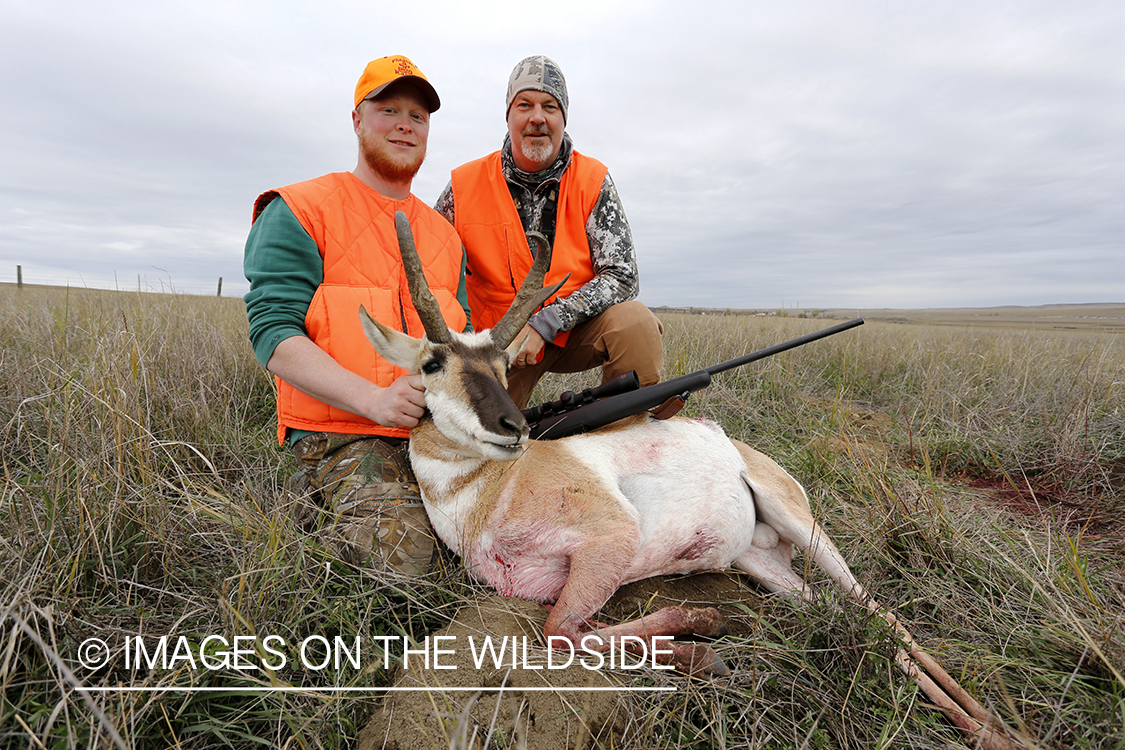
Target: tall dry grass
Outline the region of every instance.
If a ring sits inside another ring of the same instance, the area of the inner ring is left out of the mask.
[[[1125,344],[1125,338],[1111,334],[1030,332],[871,324],[716,377],[712,387],[691,397],[685,413],[717,419],[729,432],[775,457],[804,483],[818,516],[874,595],[901,615],[919,637],[973,693],[1038,747],[1125,747]],[[737,670],[731,682],[678,691],[654,715],[650,728],[669,747],[947,747],[960,741],[935,714],[904,709],[921,701],[895,672],[888,655],[892,644],[881,628],[830,596],[799,613],[770,598],[745,618],[756,638],[730,643],[723,655]],[[681,375],[825,327],[832,322],[801,319],[665,315],[665,376]],[[553,379],[539,394],[591,385],[590,375]],[[833,584],[809,570],[823,590]]]
[[[451,594],[435,585],[407,592],[394,581],[372,581],[334,559],[318,541],[296,534],[278,500],[285,478],[295,468],[276,447],[273,384],[249,352],[243,307],[238,300],[77,290],[0,288],[0,417],[4,488],[0,492],[0,564],[5,572],[0,611],[9,649],[0,660],[0,745],[7,747],[240,747],[295,742],[306,747],[347,747],[367,712],[360,701],[321,699],[293,693],[82,693],[77,687],[233,688],[267,685],[343,686],[379,683],[379,674],[225,669],[157,670],[126,668],[123,645],[127,637],[186,634],[196,646],[205,636],[280,635],[293,644],[309,634],[370,636],[401,632],[422,635],[441,621]],[[115,650],[105,667],[90,672],[78,665],[79,646],[89,638],[100,638]]]
[[[86,670],[77,662],[78,646],[91,636],[119,645],[127,635],[282,635],[290,643],[308,635],[423,635],[447,622],[458,603],[483,592],[451,566],[426,581],[377,580],[334,559],[318,540],[295,532],[281,503],[283,481],[296,466],[275,446],[272,382],[252,359],[238,300],[0,286],[0,562],[6,574],[0,606],[0,745],[7,747],[349,747],[371,708],[371,694],[183,692],[183,687],[359,687],[383,684],[383,670],[261,670],[128,670],[119,647],[101,669]],[[1122,517],[1125,512],[1125,339],[1106,335],[979,331],[872,324],[721,376],[687,407],[774,455],[806,485],[816,511],[858,573],[970,690],[1041,747],[1125,747],[1125,657]],[[682,748],[785,747],[951,747],[959,737],[892,668],[889,636],[859,610],[827,595],[801,611],[770,597],[743,615],[755,637],[718,644],[737,676],[714,685],[675,681],[677,692],[635,710],[643,731],[633,746]],[[666,317],[666,377],[681,374],[826,326],[821,321],[671,316]],[[167,687],[164,693],[81,692],[81,686]],[[539,391],[545,399],[584,380],[554,378]]]

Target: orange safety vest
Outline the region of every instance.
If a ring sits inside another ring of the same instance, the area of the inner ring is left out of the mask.
[[[494,326],[510,306],[520,285],[532,266],[533,259],[521,221],[502,173],[501,155],[498,151],[454,169],[451,176],[455,214],[455,227],[464,244],[467,255],[467,290],[474,330],[480,331]],[[586,222],[600,195],[607,169],[601,162],[574,151],[570,165],[564,172],[560,182],[552,260],[544,285],[549,286],[560,281],[569,272],[570,279],[550,301],[570,294],[595,277],[590,249],[585,230]],[[564,347],[570,331],[562,331],[552,343]]]
[[[403,210],[409,218],[426,278],[448,325],[458,332],[465,328],[465,312],[456,297],[461,277],[462,244],[447,220],[413,195],[402,202],[383,196],[349,173],[336,173],[263,193],[255,202],[254,219],[279,194],[318,247],[323,263],[323,280],[314,295],[305,318],[305,327],[310,339],[347,369],[385,388],[408,371],[392,365],[374,352],[361,328],[358,310],[361,303],[380,323],[420,338],[425,331],[412,303],[399,252],[393,217],[396,210]],[[278,440],[284,444],[286,428],[407,438],[409,428],[388,427],[320,402],[278,378]]]

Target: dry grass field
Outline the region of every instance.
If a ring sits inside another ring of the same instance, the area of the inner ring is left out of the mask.
[[[339,670],[263,661],[267,633],[293,644],[310,637],[425,636],[448,624],[459,607],[489,595],[450,559],[426,580],[378,578],[335,559],[319,538],[295,530],[281,488],[296,464],[275,445],[272,381],[253,360],[238,299],[0,286],[0,637],[0,747],[353,748],[389,677],[381,660]],[[817,515],[860,577],[957,679],[1031,748],[1125,748],[1125,343],[1117,310],[1071,309],[1057,326],[996,311],[990,326],[911,314],[910,325],[871,318],[863,327],[716,377],[712,387],[691,397],[687,414],[707,417],[774,457],[805,485]],[[622,695],[628,729],[587,734],[583,746],[611,748],[967,748],[957,731],[892,664],[894,641],[881,622],[831,592],[826,577],[811,569],[807,577],[822,595],[802,609],[732,577],[743,596],[731,605],[733,632],[714,645],[735,672],[728,678],[699,682],[649,670],[620,673],[626,684],[673,687],[669,693]],[[823,319],[664,315],[667,378],[826,327]],[[136,641],[152,648],[160,635],[182,635],[187,649],[212,656],[211,665],[137,665]],[[245,639],[249,665],[227,661],[210,636]],[[458,711],[448,711],[434,747],[461,747]],[[520,747],[507,733],[479,733],[475,747]],[[540,388],[541,400],[588,382],[555,377]],[[606,614],[616,618],[644,605],[618,599]],[[109,646],[96,665],[84,647],[92,638]]]

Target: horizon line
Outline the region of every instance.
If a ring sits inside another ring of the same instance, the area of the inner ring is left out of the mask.
[[[866,311],[891,311],[968,310],[1014,308],[1027,309],[1057,307],[1125,306],[1125,301],[1107,301],[1089,302],[1051,302],[1030,304],[998,303],[966,304],[950,306],[904,307],[882,306],[817,305],[806,307],[784,307],[776,305],[764,305],[745,307],[722,306],[712,307],[684,304],[646,304],[651,310],[672,312],[690,310],[709,311],[736,311],[740,313],[761,311],[810,312]],[[0,281],[0,287],[33,287],[42,289],[77,290],[130,294],[189,296],[236,300],[241,301],[244,294],[221,295],[214,292],[177,290],[174,286],[159,289],[150,285],[143,289],[130,289],[122,287],[107,287],[70,284],[57,284],[23,281],[21,286],[18,281]]]

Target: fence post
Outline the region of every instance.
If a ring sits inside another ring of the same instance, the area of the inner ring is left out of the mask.
[[[17,264],[17,289],[22,290],[23,283],[22,278],[22,266]]]
[[[217,297],[221,297],[222,289],[222,277],[219,277],[218,281],[217,296]]]

